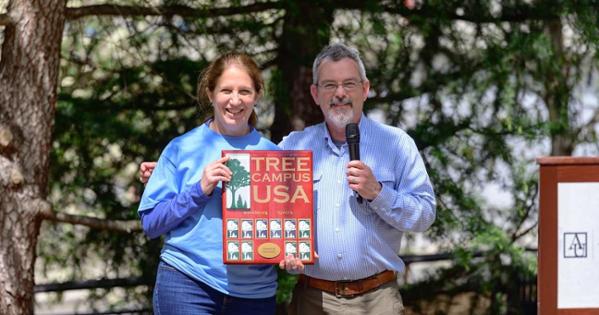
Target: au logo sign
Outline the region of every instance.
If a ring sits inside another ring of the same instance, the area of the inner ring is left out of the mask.
[[[564,243],[564,258],[587,258],[587,232],[572,232],[570,233],[564,233],[563,237]]]

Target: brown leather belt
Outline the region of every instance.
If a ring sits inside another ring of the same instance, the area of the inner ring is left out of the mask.
[[[310,277],[303,274],[299,276],[298,283],[305,286],[321,290],[333,294],[338,297],[354,297],[365,293],[375,289],[386,283],[396,280],[396,273],[393,271],[387,270],[367,278],[349,281],[332,281],[319,279]]]

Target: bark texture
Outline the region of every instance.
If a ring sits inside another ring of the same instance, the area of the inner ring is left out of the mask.
[[[312,64],[315,57],[329,42],[334,10],[332,5],[327,1],[289,1],[285,10],[285,15],[282,34],[279,40],[278,66],[282,74],[282,84],[284,88],[284,93],[278,93],[280,97],[287,98],[276,100],[284,104],[277,103],[275,109],[275,119],[271,128],[271,138],[276,142],[293,130],[302,130],[307,126],[324,121],[321,110],[314,102],[310,94],[310,86],[312,82]]]
[[[9,2],[7,11],[8,23],[5,27],[0,66],[0,140],[0,315],[33,314],[33,293],[35,252],[41,219],[40,213],[48,211],[49,205],[46,201],[51,137],[56,101],[61,39],[65,20],[65,0],[14,0]]]
[[[548,67],[545,83],[545,92],[543,96],[549,115],[549,121],[551,124],[551,156],[570,156],[574,150],[576,143],[576,137],[572,132],[572,127],[569,109],[572,87],[568,81],[571,66],[565,56],[563,40],[563,23],[559,20],[547,22],[545,27],[547,35],[550,40],[555,62],[557,66]]]

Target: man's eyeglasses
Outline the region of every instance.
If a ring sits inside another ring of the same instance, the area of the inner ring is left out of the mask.
[[[346,81],[342,82],[344,83],[339,84],[335,82],[329,81],[322,82],[317,85],[317,86],[321,88],[325,91],[330,92],[336,91],[339,86],[340,85],[341,85],[343,89],[347,92],[353,91],[354,90],[359,87],[362,82],[362,81],[353,80],[350,80]]]

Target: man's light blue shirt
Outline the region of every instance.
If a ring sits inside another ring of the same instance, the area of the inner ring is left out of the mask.
[[[364,278],[386,270],[404,271],[405,265],[398,255],[402,237],[404,232],[422,232],[431,226],[435,219],[435,199],[433,190],[422,159],[413,140],[401,129],[380,124],[362,115],[359,124],[360,134],[360,156],[362,161],[371,168],[375,177],[382,185],[382,190],[374,200],[358,203],[353,191],[349,188],[346,175],[349,154],[346,142],[339,149],[333,142],[325,123],[318,124],[307,128],[303,131],[293,132],[282,140],[279,146],[287,150],[313,150],[316,233],[316,248],[319,258],[314,265],[306,265],[305,272],[308,276],[330,280],[352,280]]]

